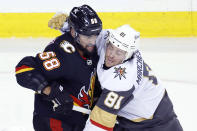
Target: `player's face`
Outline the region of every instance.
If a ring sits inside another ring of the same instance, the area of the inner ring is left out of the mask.
[[[127,51],[124,51],[116,47],[112,44],[109,42],[108,44],[107,42],[107,47],[105,57],[105,64],[107,67],[111,67],[122,63],[125,58],[126,52]]]
[[[86,36],[84,35],[79,34],[79,41],[80,43],[83,47],[84,48],[89,52],[93,52],[93,51],[95,47],[97,35]]]

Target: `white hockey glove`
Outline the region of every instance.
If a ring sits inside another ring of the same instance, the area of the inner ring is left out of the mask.
[[[48,24],[48,28],[49,27],[53,29],[60,30],[63,26],[66,20],[66,18],[69,16],[65,13],[57,13],[49,20]]]

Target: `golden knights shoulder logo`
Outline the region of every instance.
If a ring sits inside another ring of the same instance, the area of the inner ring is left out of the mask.
[[[115,74],[114,78],[119,77],[120,81],[123,76],[126,80],[126,75],[125,77],[126,71],[125,72],[126,68],[124,67],[125,68],[121,68],[121,65],[118,69],[117,67],[113,68],[116,70],[112,73],[116,73]]]

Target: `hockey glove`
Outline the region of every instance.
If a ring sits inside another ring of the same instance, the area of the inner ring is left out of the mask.
[[[59,30],[63,27],[64,23],[65,22],[67,17],[68,17],[68,15],[63,13],[58,13],[56,14],[50,19],[48,23],[48,27],[52,28],[53,29]]]
[[[49,101],[50,99],[53,103],[54,104],[53,109],[54,112],[63,114],[67,114],[71,111],[72,111],[73,104],[73,100],[68,93],[63,90],[63,87],[59,86],[60,87],[54,86],[52,86],[51,89],[51,91],[49,95]]]
[[[44,88],[48,85],[48,83],[45,78],[41,73],[37,72],[33,73],[29,73],[29,77],[31,78],[29,82],[31,83],[29,84],[35,87],[37,92],[40,93],[41,93]]]
[[[48,83],[43,75],[38,71],[37,71],[35,67],[36,67],[37,63],[35,62],[35,58],[31,56],[26,56],[28,57],[25,57],[17,64],[16,69],[16,79],[18,84],[26,88],[31,89],[35,91],[40,92],[48,85]],[[25,71],[25,69],[32,69],[30,70]],[[24,71],[22,71],[20,70],[24,70]],[[17,72],[18,70],[18,74]]]
[[[41,93],[44,88],[48,85],[48,83],[45,78],[40,72],[34,70],[32,71],[28,71],[24,73],[18,74],[16,75],[17,79],[17,81],[20,85],[29,89],[31,89],[39,93]]]

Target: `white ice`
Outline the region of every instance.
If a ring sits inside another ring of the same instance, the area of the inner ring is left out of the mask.
[[[174,105],[174,108],[183,127],[184,131],[197,131],[196,121],[197,115],[197,94],[197,38],[145,38],[141,40],[141,46],[142,54],[146,62],[151,66],[155,73],[159,76],[167,90],[172,101]],[[52,39],[41,38],[33,39],[32,38],[22,39],[10,38],[12,39],[0,39],[0,131],[33,131],[32,121],[33,107],[33,91],[21,87],[16,83],[15,76],[15,67],[19,60],[25,56],[31,55],[35,56],[36,52],[41,52],[44,48]]]

